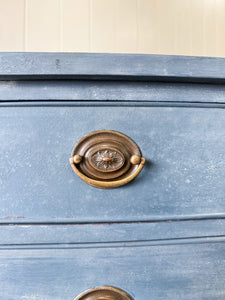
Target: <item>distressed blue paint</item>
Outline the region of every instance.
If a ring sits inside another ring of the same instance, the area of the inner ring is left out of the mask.
[[[209,238],[224,238],[225,234],[225,219],[220,219],[216,220],[199,220],[170,222],[132,223],[119,224],[114,223],[110,224],[81,224],[65,225],[60,224],[48,225],[18,225],[12,226],[4,225],[0,226],[0,247],[15,246],[25,246],[37,245],[35,246],[45,245],[49,248],[49,245],[84,245],[86,243],[91,244],[98,243],[104,247],[104,243],[122,243],[146,241],[159,243],[163,241],[168,241],[172,239],[177,244],[179,239],[180,241],[185,239],[188,244],[191,239],[196,239],[197,244],[199,242],[198,238],[206,238],[208,242]]]
[[[4,251],[11,250],[30,250],[34,249],[43,250],[47,249],[51,250],[56,249],[60,250],[67,249],[81,249],[104,248],[128,248],[132,247],[134,248],[159,246],[180,245],[185,245],[196,244],[194,245],[213,243],[211,244],[221,243],[225,243],[225,236],[213,237],[201,237],[173,239],[152,240],[129,242],[131,241],[115,242],[108,242],[100,243],[102,242],[92,243],[91,242],[85,243],[54,243],[32,244],[4,245],[0,245],[0,250]]]
[[[195,82],[225,82],[225,58],[202,57],[154,55],[136,54],[111,54],[89,53],[8,53],[0,53],[0,78],[3,80],[24,79],[67,79],[71,78],[100,79],[115,79],[124,80],[129,79],[166,81]]]
[[[96,107],[27,107],[15,108],[2,108],[0,118],[0,125],[2,129],[0,134],[2,155],[0,159],[2,168],[1,185],[1,220],[10,221],[17,217],[22,217],[21,222],[29,218],[30,222],[45,219],[49,221],[56,219],[70,219],[79,222],[154,220],[158,218],[171,219],[175,216],[182,218],[186,216],[203,216],[225,213],[225,205],[224,201],[225,187],[221,178],[225,178],[225,151],[223,138],[225,134],[225,120],[224,111],[220,109],[170,108],[145,107],[145,108]],[[75,142],[90,131],[104,128],[117,130],[125,133],[136,141],[147,160],[146,166],[138,178],[130,184],[118,189],[108,190],[101,190],[88,186],[75,175],[68,162],[69,156]]]
[[[173,83],[151,82],[110,81],[91,81],[73,80],[63,81],[45,80],[33,81],[0,81],[0,101],[19,101],[17,100],[34,101],[41,100],[45,101],[58,100],[69,101],[74,100],[78,101],[82,100],[91,101],[118,101],[122,102],[133,101],[139,102],[143,101],[162,102],[177,102],[181,103],[185,102],[190,103],[194,102],[199,103],[225,103],[225,86],[221,84],[203,84]]]
[[[130,101],[129,103],[124,101],[106,101],[108,102],[102,101],[43,101],[13,101],[9,102],[5,101],[0,103],[0,107],[89,107],[87,106],[96,107],[186,107],[191,108],[189,107],[202,108],[225,108],[225,103],[212,103],[178,102],[162,102],[144,101],[146,102],[140,101]]]
[[[154,300],[165,299],[172,300],[224,299],[225,295],[224,286],[225,282],[224,243],[193,244],[145,247],[95,248],[84,249],[20,250],[0,251],[0,295],[2,300],[35,299],[44,299],[71,300],[82,291],[94,286],[105,285],[111,285],[119,287],[127,291],[136,300],[144,300],[149,299]]]
[[[225,175],[225,117],[224,113],[225,103],[225,59],[176,56],[114,54],[13,53],[0,53],[0,240],[0,299],[72,299],[83,290],[100,285],[113,285],[125,290],[136,300],[181,299],[225,299],[224,247],[225,235],[225,205],[224,201],[225,189],[223,182]],[[130,184],[115,190],[99,190],[85,184],[73,172],[69,165],[68,159],[74,143],[88,132],[104,128],[121,131],[135,140],[148,160],[142,173]]]

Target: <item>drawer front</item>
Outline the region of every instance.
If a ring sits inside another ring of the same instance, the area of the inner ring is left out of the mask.
[[[225,278],[224,243],[219,243],[168,245],[145,246],[137,247],[121,247],[123,246],[104,248],[105,247],[87,248],[83,244],[83,249],[65,249],[35,249],[0,251],[0,296],[2,300],[15,299],[70,300],[75,298],[80,292],[96,286],[109,285],[121,288],[130,294],[134,300],[144,300],[149,299],[153,300],[166,299],[176,300],[187,299],[195,300],[204,299],[225,299]]]
[[[60,221],[64,222],[107,221],[125,221],[184,218],[225,215],[225,204],[224,200],[225,188],[223,181],[225,174],[225,149],[224,145],[225,131],[225,114],[223,109],[167,107],[45,107],[2,107],[0,111],[0,175],[1,195],[0,200],[1,210],[0,214],[1,222],[51,222]],[[131,183],[117,189],[109,190],[102,190],[89,186],[78,178],[69,165],[69,157],[75,142],[87,133],[100,129],[111,129],[119,131],[131,137],[139,146],[146,160],[146,164],[141,174]]]

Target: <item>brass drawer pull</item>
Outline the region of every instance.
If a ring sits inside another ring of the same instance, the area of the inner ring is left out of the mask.
[[[131,295],[130,297],[127,293],[120,289],[110,286],[102,286],[100,287],[92,288],[77,296],[74,300],[132,300]]]
[[[134,179],[141,171],[145,163],[145,158],[141,157],[141,152],[137,145],[127,136],[119,132],[110,130],[102,130],[96,131],[90,133],[77,142],[71,154],[70,161],[71,166],[75,173],[84,181],[90,185],[99,188],[108,189],[118,187],[127,183]]]

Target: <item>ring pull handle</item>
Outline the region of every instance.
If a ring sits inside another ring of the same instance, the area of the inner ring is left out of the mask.
[[[119,132],[110,130],[101,130],[99,131],[95,131],[90,133],[79,140],[74,147],[69,160],[72,168],[79,177],[88,184],[98,188],[107,189],[115,188],[126,184],[135,178],[141,171],[145,163],[145,159],[142,155],[140,150],[136,143],[127,136]]]
[[[101,296],[96,299],[97,300],[115,300],[114,296],[113,298],[110,296],[102,296],[104,297]]]
[[[138,167],[135,172],[130,175],[129,176],[119,180],[113,181],[105,181],[95,180],[88,177],[79,171],[76,165],[79,164],[82,159],[82,157],[78,155],[74,155],[76,156],[70,158],[70,164],[75,173],[84,181],[90,185],[94,186],[95,187],[106,189],[115,188],[126,184],[133,180],[141,171],[143,169],[145,162],[145,158],[141,157],[140,159],[140,163]]]

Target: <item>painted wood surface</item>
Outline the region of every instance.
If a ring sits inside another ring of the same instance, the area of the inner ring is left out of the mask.
[[[225,219],[205,220],[195,220],[155,222],[120,223],[86,224],[76,224],[68,225],[56,223],[41,225],[34,224],[22,225],[15,225],[1,224],[0,229],[0,249],[18,248],[65,247],[75,247],[79,248],[96,247],[111,247],[113,243],[116,246],[133,246],[134,241],[138,245],[142,244],[144,245],[148,244],[152,245],[171,244],[208,242],[212,242],[216,240],[225,241]]]
[[[72,222],[129,221],[214,217],[224,216],[225,212],[224,198],[225,188],[222,180],[225,170],[224,150],[225,120],[223,109],[192,108],[140,107],[97,107],[43,107],[6,107],[1,109],[0,121],[1,157],[1,222]],[[114,190],[101,190],[88,186],[75,175],[70,166],[68,160],[73,147],[76,141],[89,132],[97,129],[111,129],[120,131],[134,139],[141,149],[147,163],[141,174],[130,184]]]
[[[109,79],[118,80],[133,80],[144,81],[148,80],[176,82],[201,82],[224,83],[225,75],[225,58],[174,56],[134,54],[112,54],[90,53],[0,53],[0,80],[47,79],[67,79],[71,78],[80,79],[98,79],[105,80]]]
[[[93,105],[97,102],[101,105],[149,105],[158,103],[173,106],[177,103],[190,106],[205,104],[213,104],[214,106],[219,103],[225,103],[225,85],[221,84],[208,84],[165,82],[121,81],[116,80],[112,81],[88,80],[38,80],[20,81],[0,81],[0,105],[14,105],[18,101],[29,101],[28,105],[32,105],[32,101],[39,102],[37,105],[49,105],[48,101],[53,105],[59,105],[64,106],[69,104],[74,105],[82,105],[82,101],[86,101],[84,106]],[[46,103],[41,103],[42,100]]]
[[[222,83],[225,76],[223,68],[224,60],[149,56],[82,55],[36,54],[2,54],[0,67],[1,75],[0,88],[1,101],[0,118],[0,286],[0,299],[72,299],[83,290],[100,285],[114,285],[127,291],[135,300],[162,299],[225,299],[224,278],[225,209],[224,200],[225,191],[223,180],[225,174],[224,145],[225,127],[224,106],[224,87]],[[147,160],[147,166],[134,182],[117,190],[99,190],[86,185],[73,173],[68,160],[75,142],[85,134],[96,129],[113,129],[125,133],[136,141]],[[31,80],[43,78],[52,80]]]
[[[176,245],[145,247],[123,247],[76,249],[60,249],[0,250],[0,296],[2,300],[35,299],[71,300],[81,292],[91,287],[103,285],[112,285],[125,290],[136,300],[142,300],[151,299],[156,300],[163,299],[180,300],[219,299],[223,300],[225,296],[225,279],[224,243],[212,243],[188,245]]]
[[[51,0],[41,1],[37,0],[9,0],[0,2],[0,51],[56,51],[111,52],[169,54],[184,55],[225,56],[225,2],[221,0],[184,0],[180,1],[174,0],[128,0]]]

